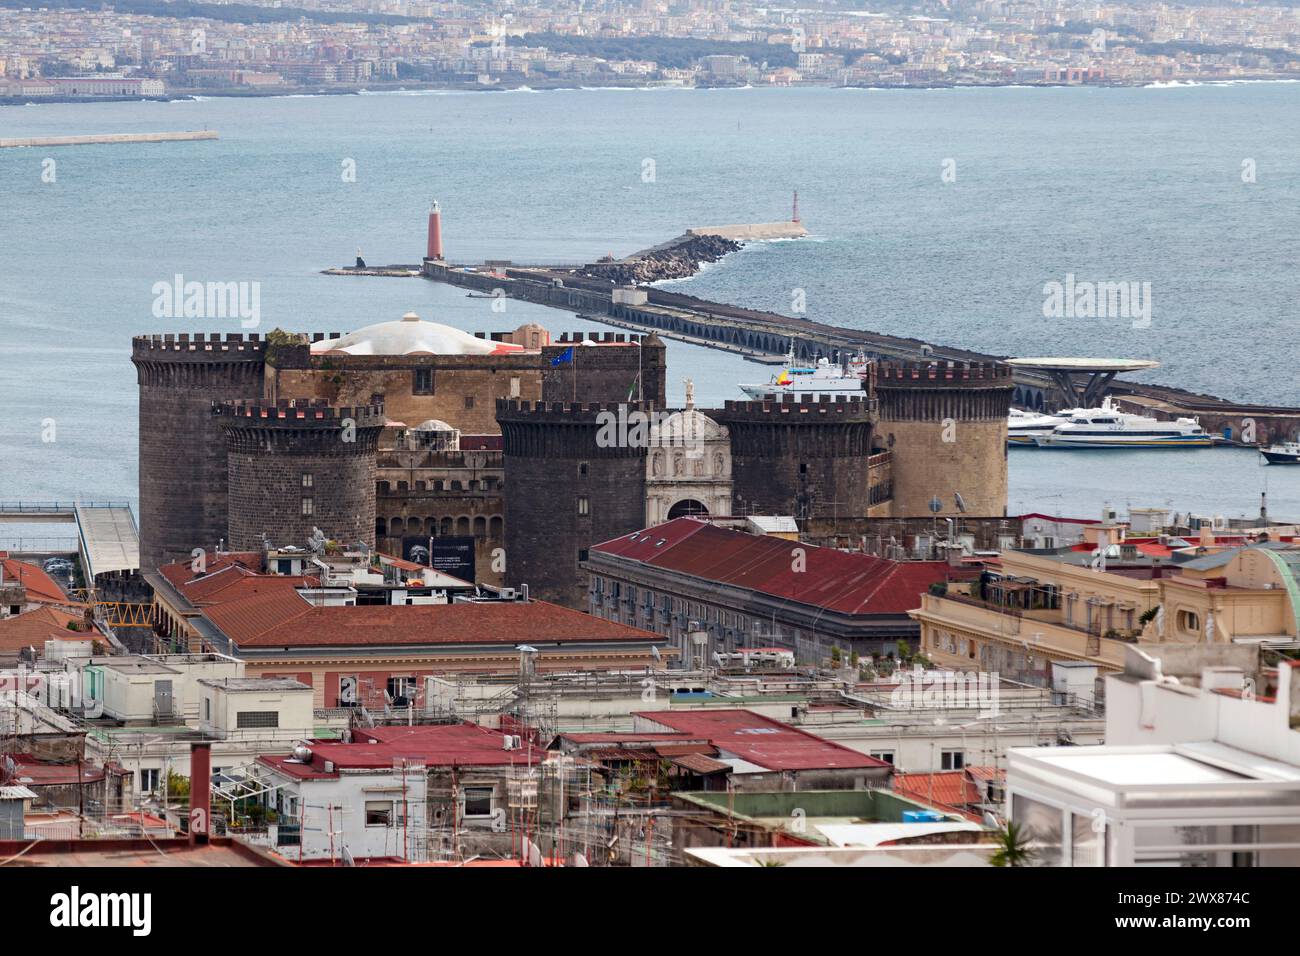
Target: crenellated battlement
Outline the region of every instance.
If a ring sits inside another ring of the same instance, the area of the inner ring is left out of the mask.
[[[874,411],[874,403],[865,394],[814,398],[806,395],[791,401],[727,400],[722,409],[702,410],[707,415],[725,423],[753,421],[768,424],[788,424],[869,422]]]
[[[540,420],[577,419],[590,418],[603,412],[630,414],[637,411],[648,414],[656,411],[656,407],[651,402],[552,402],[511,399],[497,399],[496,406],[498,420],[504,415],[513,419],[536,418]]]
[[[550,342],[552,346],[561,345],[565,346],[577,344],[586,341],[598,344],[645,344],[650,335],[639,335],[631,333],[615,332],[564,332]]]
[[[963,363],[948,361],[930,362],[878,362],[875,367],[875,383],[877,387],[964,387],[1010,386],[1012,379],[1013,367],[1001,362]]]
[[[308,399],[288,400],[248,400],[213,402],[212,409],[214,416],[239,427],[287,427],[298,428],[318,426],[332,429],[345,422],[349,421],[359,428],[382,428],[386,421],[383,403],[360,406],[334,406],[324,399]]]
[[[241,361],[263,353],[267,342],[257,333],[164,333],[135,336],[132,339],[133,356],[164,357],[168,353],[200,353],[217,358],[228,355]]]

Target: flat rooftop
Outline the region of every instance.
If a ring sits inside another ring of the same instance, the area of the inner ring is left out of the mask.
[[[266,677],[268,678],[202,678],[198,683],[205,686],[223,689],[232,693],[251,692],[312,690],[310,686],[293,678]]]
[[[1005,363],[1014,367],[1071,372],[1122,372],[1152,369],[1159,367],[1160,363],[1152,360],[1073,357],[1030,357],[1005,359]]]

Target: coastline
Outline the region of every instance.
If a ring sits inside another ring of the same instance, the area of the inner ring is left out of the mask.
[[[0,107],[63,104],[200,101],[206,99],[252,99],[294,97],[416,95],[468,93],[541,92],[615,90],[644,91],[708,91],[764,89],[780,90],[811,89],[873,91],[991,90],[1002,89],[1026,90],[1079,88],[1094,89],[1185,89],[1244,85],[1300,83],[1300,77],[1269,74],[1226,78],[1180,78],[1165,80],[1146,78],[1128,81],[1106,81],[1098,83],[1027,83],[1023,81],[987,82],[870,83],[850,84],[807,82],[763,86],[714,84],[698,85],[651,83],[614,83],[604,80],[600,86],[564,81],[533,80],[529,82],[488,85],[474,83],[420,82],[396,84],[351,84],[326,87],[290,86],[263,89],[236,87],[214,88],[179,88],[161,96],[76,96],[0,97]]]

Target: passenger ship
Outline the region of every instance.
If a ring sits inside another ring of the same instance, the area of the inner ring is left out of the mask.
[[[1070,412],[1050,413],[1035,413],[1011,407],[1008,419],[1008,446],[1035,447],[1035,438],[1050,434],[1056,427],[1065,421]]]
[[[1196,419],[1183,417],[1168,421],[1118,411],[1107,396],[1101,409],[1074,410],[1068,418],[1045,435],[1035,436],[1033,440],[1038,447],[1055,448],[1116,448],[1207,447],[1213,445],[1213,437],[1203,430]]]
[[[824,357],[818,359],[815,367],[797,367],[793,365],[794,357],[791,352],[787,357],[787,366],[766,384],[740,384],[739,388],[751,399],[765,401],[797,401],[806,396],[814,400],[825,397],[863,395],[863,381],[868,366],[864,359],[856,358],[850,361],[846,369]]]

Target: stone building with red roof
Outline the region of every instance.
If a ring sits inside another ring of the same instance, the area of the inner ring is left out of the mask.
[[[689,660],[688,634],[702,632],[707,635],[706,655],[756,646],[790,648],[800,663],[821,663],[835,646],[864,655],[893,652],[901,639],[915,647],[920,628],[908,616],[931,586],[947,581],[949,566],[941,561],[897,561],[727,529],[690,517],[683,517],[606,541],[591,548],[583,566],[590,574],[590,612],[597,617],[652,630],[670,640]]]

